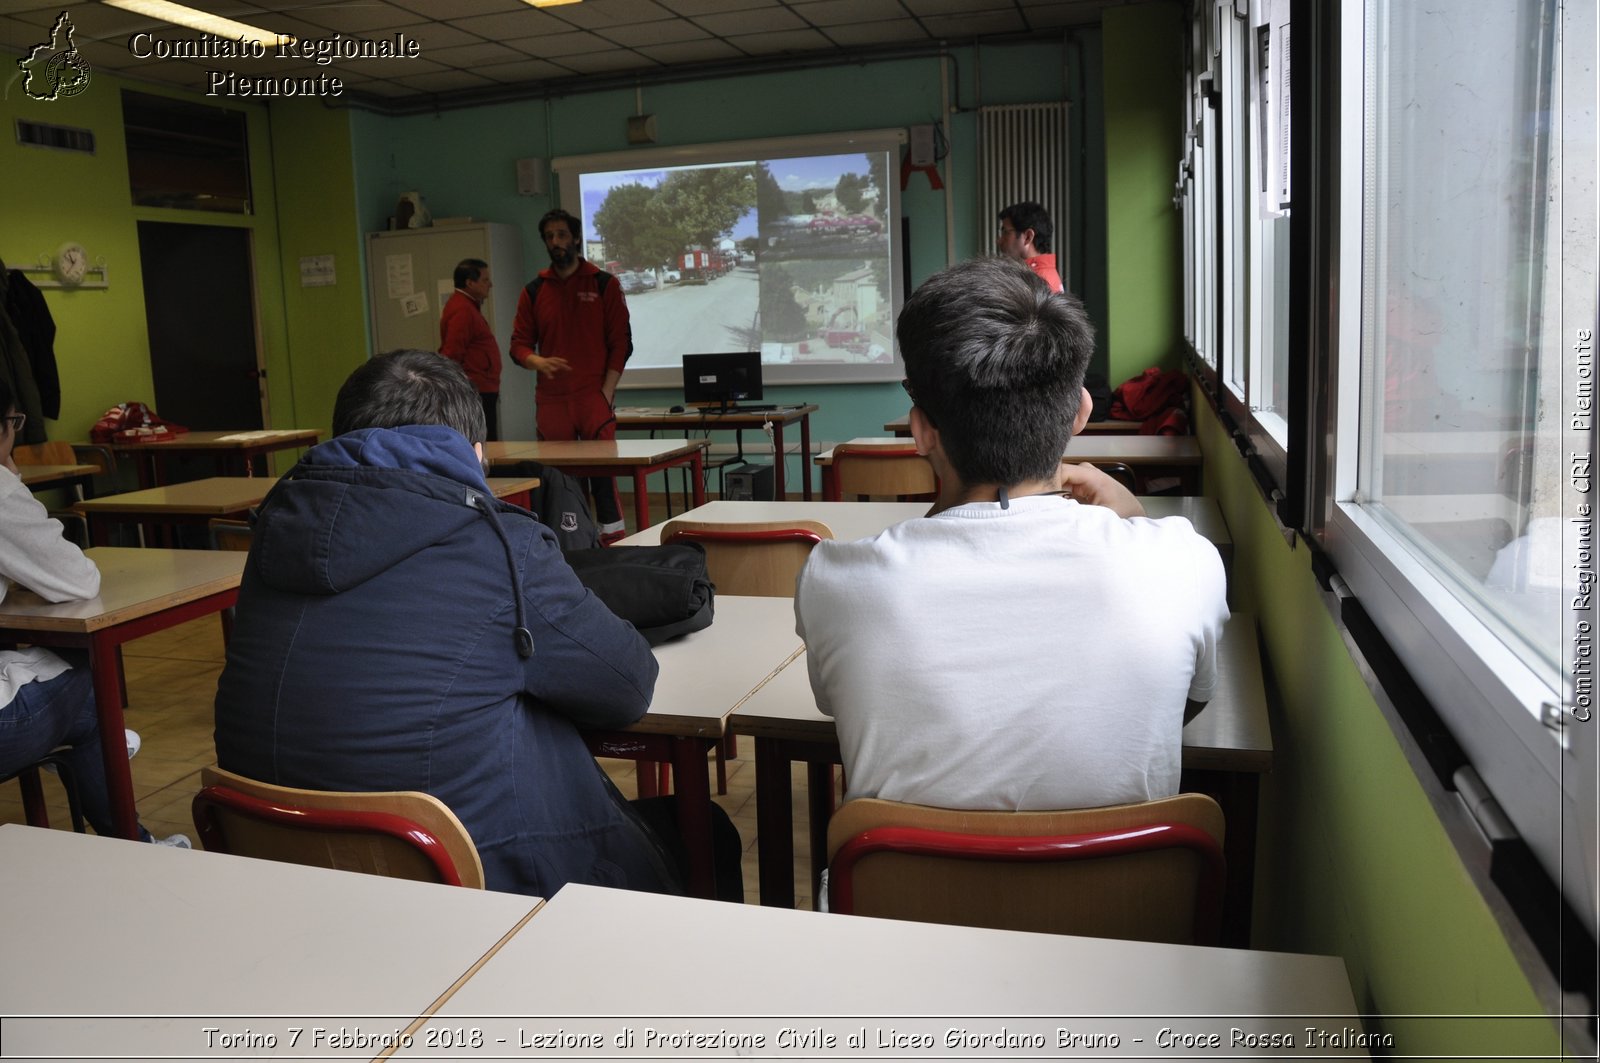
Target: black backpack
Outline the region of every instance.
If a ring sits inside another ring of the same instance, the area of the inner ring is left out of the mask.
[[[525,477],[537,476],[541,484],[530,493],[530,507],[536,518],[554,533],[563,553],[600,546],[598,528],[590,514],[587,497],[580,482],[559,469],[536,462],[528,461],[502,467],[505,475]]]

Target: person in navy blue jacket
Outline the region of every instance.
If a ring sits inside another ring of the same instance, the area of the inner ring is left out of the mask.
[[[477,393],[459,367],[431,352],[403,351],[372,359],[354,372],[338,393],[334,414],[335,438],[311,449],[261,504],[238,601],[237,618],[216,698],[216,744],[220,767],[269,783],[329,790],[422,790],[437,796],[461,818],[479,850],[489,889],[548,897],[568,881],[677,893],[671,855],[594,762],[577,727],[621,727],[640,719],[650,703],[658,667],[645,640],[578,583],[550,531],[525,512],[493,499],[480,464],[486,422]]]

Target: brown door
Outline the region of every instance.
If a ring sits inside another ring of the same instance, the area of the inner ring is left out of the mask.
[[[250,231],[242,228],[139,221],[138,227],[145,302],[157,414],[195,430],[246,430],[263,428],[263,385],[256,336]]]

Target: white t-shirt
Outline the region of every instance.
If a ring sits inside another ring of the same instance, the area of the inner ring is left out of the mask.
[[[64,538],[62,527],[31,494],[15,473],[0,465],[0,602],[14,583],[24,586],[51,602],[92,598],[99,592],[100,572],[78,547]],[[51,679],[70,669],[66,661],[42,647],[23,650],[0,650],[0,708],[10,704],[23,684]]]
[[[1216,687],[1216,645],[1227,617],[1225,576],[1217,550],[1183,517],[1122,519],[1108,509],[1049,495],[1013,499],[1008,510],[995,503],[976,503],[900,523],[869,539],[819,543],[798,580],[796,612],[818,708],[836,719],[851,798],[874,797],[952,808],[1018,810],[1090,807],[1155,799],[1178,793],[1184,700],[1209,701]]]

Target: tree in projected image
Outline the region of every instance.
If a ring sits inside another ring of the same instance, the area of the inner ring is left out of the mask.
[[[757,202],[756,182],[750,166],[729,166],[679,171],[669,174],[656,191],[656,205],[662,218],[667,219],[684,237],[684,244],[712,248]]]
[[[662,215],[658,195],[655,189],[637,183],[618,186],[612,190],[591,222],[604,244],[608,258],[635,265],[674,261],[684,246],[683,232]]]
[[[760,314],[762,334],[767,341],[792,342],[805,339],[810,333],[804,310],[794,298],[794,282],[785,266],[773,264],[763,267],[762,283],[760,287]]]

